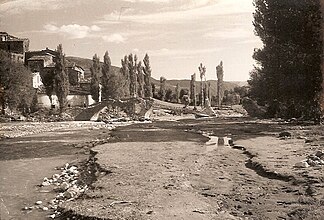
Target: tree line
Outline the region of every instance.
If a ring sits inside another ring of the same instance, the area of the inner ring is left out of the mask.
[[[151,98],[153,95],[152,91],[151,74],[152,72],[150,64],[150,60],[148,54],[146,54],[143,60],[143,65],[141,61],[138,61],[137,55],[129,54],[130,55],[125,55],[123,59],[121,59],[121,66],[120,71],[115,71],[112,69],[111,60],[108,51],[106,51],[103,58],[103,62],[101,65],[100,60],[97,54],[94,55],[92,61],[92,65],[90,69],[91,73],[90,91],[93,99],[97,102],[99,102],[99,94],[101,90],[102,100],[112,99],[116,99],[134,97],[147,98]]]

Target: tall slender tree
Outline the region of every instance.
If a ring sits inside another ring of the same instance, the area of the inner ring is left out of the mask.
[[[160,88],[159,92],[160,98],[162,101],[165,101],[166,91],[166,78],[162,76],[160,78]]]
[[[96,53],[93,57],[93,61],[92,66],[90,69],[91,73],[90,92],[92,97],[95,102],[99,102],[100,89],[99,80],[99,76],[101,68],[100,67],[100,62],[99,58]]]
[[[143,69],[141,61],[140,60],[137,66],[137,77],[138,87],[137,91],[138,93],[138,97],[143,98],[144,96],[144,76]]]
[[[123,96],[125,97],[129,97],[130,80],[129,69],[129,64],[128,57],[126,54],[122,60],[121,58],[121,65],[122,65],[121,69],[122,77],[122,85],[121,85],[123,92]]]
[[[130,81],[130,89],[129,87],[130,95],[131,97],[135,97],[137,96],[136,92],[137,76],[137,55],[133,56],[133,54],[129,54],[128,59],[128,66]]]
[[[206,74],[206,67],[202,65],[204,64],[200,63],[200,67],[199,65],[198,69],[200,73],[201,85],[201,107],[203,108],[205,104],[204,97],[205,97],[204,92],[205,94],[205,88],[204,84],[205,84],[203,81],[204,77],[206,80],[205,72]]]
[[[55,87],[54,85],[56,95],[59,101],[60,113],[64,112],[67,105],[67,97],[69,93],[69,79],[68,74],[65,68],[65,56],[63,52],[62,44],[59,44],[57,48],[57,55],[55,61],[55,79],[54,77]]]
[[[102,75],[101,79],[102,89],[102,98],[105,99],[109,98],[109,76],[111,68],[111,59],[110,59],[108,51],[106,51],[104,55],[104,61],[102,67]]]
[[[220,107],[223,99],[224,94],[223,87],[223,79],[224,73],[223,66],[223,62],[221,61],[219,65],[216,68],[217,84],[217,106]]]
[[[175,89],[175,93],[176,103],[179,103],[180,99],[180,90],[179,83],[177,83]]]
[[[195,86],[196,82],[196,74],[195,72],[192,76],[191,74],[190,89],[190,99],[191,99],[194,106],[194,109],[196,109],[196,84]]]
[[[144,78],[145,85],[144,87],[145,97],[151,98],[152,97],[153,97],[152,87],[151,80],[151,74],[152,72],[150,64],[149,56],[150,55],[146,54],[143,60],[144,66],[143,70],[145,75]]]

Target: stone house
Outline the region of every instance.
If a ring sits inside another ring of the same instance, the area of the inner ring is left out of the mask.
[[[33,74],[33,87],[38,89],[38,102],[41,107],[49,108],[53,107],[58,106],[58,101],[56,95],[52,95],[52,103],[51,103],[42,86],[41,75],[44,74],[55,74],[55,61],[57,54],[57,52],[48,48],[38,51],[32,51],[26,52],[25,57],[25,65],[30,69]],[[67,100],[70,107],[77,106],[86,106],[91,105],[95,103],[91,96],[90,91],[90,86],[89,82],[84,82],[84,69],[80,66],[76,65],[75,63],[71,63],[67,61],[66,64],[66,70],[69,76],[70,90]]]
[[[6,32],[0,32],[0,49],[5,51],[7,52],[11,55],[11,59],[16,62],[21,62],[23,63],[25,59],[25,51],[26,53],[29,49],[29,39],[25,38],[20,38],[10,35]]]

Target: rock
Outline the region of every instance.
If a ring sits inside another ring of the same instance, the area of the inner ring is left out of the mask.
[[[70,186],[71,185],[66,182],[64,182],[60,185],[60,189],[63,191],[66,191]]]
[[[153,212],[153,210],[150,210],[145,213],[147,214],[152,214]]]
[[[67,199],[69,199],[73,197],[74,195],[71,191],[68,191],[64,192],[64,197]]]
[[[315,153],[315,157],[316,156],[322,159],[323,155],[324,157],[324,152],[320,151],[318,151]]]
[[[279,138],[290,138],[291,137],[291,133],[286,131],[279,133]]]
[[[305,143],[311,143],[315,141],[315,139],[311,139],[307,138],[305,139]]]
[[[55,214],[52,214],[47,217],[54,219],[56,216]]]
[[[317,165],[316,161],[315,161],[311,159],[307,159],[306,163],[307,163],[311,166],[316,166]]]
[[[44,211],[48,211],[48,207],[43,207],[42,210]]]
[[[297,163],[296,162],[295,167],[300,168],[308,168],[310,165],[306,162],[308,161],[302,161]]]
[[[43,204],[42,203],[42,201],[38,201],[34,204],[39,205]]]

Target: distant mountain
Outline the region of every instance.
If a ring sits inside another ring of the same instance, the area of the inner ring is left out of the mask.
[[[174,90],[177,84],[179,83],[179,85],[180,89],[185,88],[190,88],[190,80],[167,80],[167,84],[166,87]],[[236,87],[247,85],[247,82],[239,82],[241,81],[236,82],[226,81],[223,83],[223,87],[224,91],[227,90],[232,90]],[[217,80],[208,80],[207,82],[207,86],[209,82],[210,84],[211,94],[214,95],[216,95],[217,91]],[[201,83],[197,79],[196,83],[196,87],[197,93],[199,92],[201,88]],[[157,81],[158,84],[156,85],[159,85],[159,81]]]
[[[81,66],[85,71],[85,78],[90,78],[91,75],[90,68],[92,65],[92,60],[87,58],[83,58],[77,57],[68,56],[66,58],[69,63],[74,63],[77,65]],[[179,85],[180,89],[185,88],[189,89],[190,87],[190,80],[188,79],[189,80],[183,79],[185,80],[167,80],[166,83],[166,89],[170,89],[174,90],[177,84],[179,83]],[[244,86],[247,85],[247,81],[228,81],[224,82],[224,90],[232,90],[236,87]],[[211,86],[211,91],[212,95],[216,95],[217,87],[217,80],[208,80],[208,84],[209,82]],[[152,78],[151,80],[156,86],[158,89],[160,84],[159,80]],[[200,90],[200,82],[197,78],[196,84],[196,88],[198,93]],[[120,71],[120,67],[112,66],[112,70],[118,72]]]

